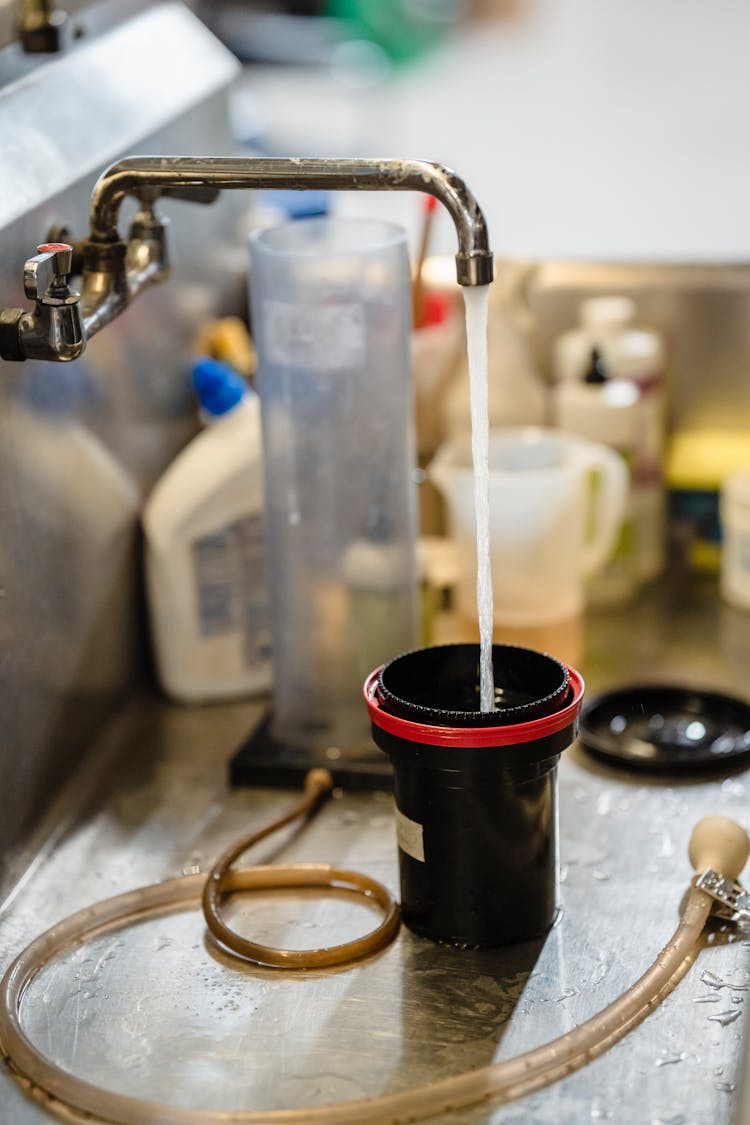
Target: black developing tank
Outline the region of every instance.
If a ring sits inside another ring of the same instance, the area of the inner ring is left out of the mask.
[[[550,928],[557,905],[558,869],[557,832],[557,761],[575,737],[583,690],[581,676],[547,655],[513,646],[492,646],[498,711],[478,711],[478,645],[456,645],[420,650],[397,658],[371,677],[365,688],[375,743],[389,756],[393,765],[402,913],[406,925],[415,933],[440,941],[469,946],[500,946],[534,938]]]

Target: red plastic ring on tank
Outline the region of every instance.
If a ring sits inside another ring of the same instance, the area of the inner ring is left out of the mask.
[[[568,667],[572,696],[563,708],[551,715],[523,723],[490,727],[447,727],[418,723],[392,715],[383,709],[377,695],[378,678],[382,668],[375,669],[368,677],[364,685],[363,692],[371,720],[380,729],[409,741],[431,745],[476,747],[512,745],[533,741],[557,733],[574,722],[580,712],[584,691],[583,677],[573,667]]]

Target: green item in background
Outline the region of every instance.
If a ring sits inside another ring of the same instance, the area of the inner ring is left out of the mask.
[[[325,6],[325,14],[349,24],[354,36],[372,41],[382,48],[393,63],[407,63],[419,57],[438,44],[452,30],[457,26],[467,7],[465,0],[329,0]]]

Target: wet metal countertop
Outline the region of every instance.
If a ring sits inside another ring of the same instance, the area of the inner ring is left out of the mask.
[[[24,1005],[26,1026],[44,1052],[83,1079],[144,1098],[227,1110],[311,1105],[395,1090],[509,1057],[559,1035],[606,1006],[642,973],[672,932],[691,872],[685,849],[693,825],[701,816],[722,812],[750,826],[750,780],[743,774],[664,783],[599,766],[575,746],[560,762],[561,914],[546,940],[500,951],[468,951],[439,946],[405,931],[381,954],[348,970],[303,974],[239,967],[207,945],[199,909],[172,914],[94,939],[47,967],[32,985]],[[290,803],[291,792],[227,789],[226,762],[264,712],[260,703],[186,709],[150,697],[134,701],[116,718],[69,797],[82,799],[65,832],[39,855],[0,913],[0,972],[31,939],[62,916],[121,891],[206,867],[223,846]],[[652,1015],[601,1057],[559,1082],[506,1106],[441,1116],[441,1124],[585,1122],[715,1125],[732,1121],[739,1080],[742,1029],[750,994],[750,930],[724,931],[717,925],[684,981]],[[720,603],[712,580],[668,581],[643,595],[634,607],[590,617],[582,666],[589,697],[616,686],[660,682],[718,689],[747,698],[750,617]],[[329,862],[370,873],[398,893],[395,834],[388,795],[346,795],[332,799],[306,829],[260,849],[252,858]],[[298,896],[236,904],[237,925],[272,944],[317,945],[371,929],[374,920],[366,905]],[[0,1068],[0,1125],[38,1125],[51,1114],[23,1094],[5,1065]]]

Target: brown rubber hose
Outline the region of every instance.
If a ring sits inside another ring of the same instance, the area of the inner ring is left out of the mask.
[[[15,960],[0,983],[0,1055],[3,1049],[18,1080],[47,1107],[68,1114],[77,1112],[119,1125],[386,1125],[397,1125],[487,1102],[507,1102],[564,1076],[602,1053],[647,1015],[685,974],[697,954],[701,933],[712,908],[712,899],[700,889],[692,887],[683,906],[676,931],[641,978],[609,1006],[562,1036],[524,1054],[415,1088],[353,1101],[277,1110],[217,1110],[172,1106],[114,1093],[81,1081],[47,1058],[28,1039],[20,1019],[21,1002],[32,981],[58,954],[99,934],[191,905],[197,898],[203,877],[190,876],[142,888],[101,902],[59,922],[31,943]],[[708,865],[730,880],[737,878],[748,857],[750,846],[744,828],[725,818],[715,817],[701,821],[691,837],[690,857],[697,871]],[[229,871],[230,889],[242,889],[247,871]]]
[[[332,789],[332,777],[326,769],[313,769],[306,775],[303,796],[284,814],[266,826],[235,841],[218,858],[209,872],[203,889],[202,906],[208,928],[214,940],[231,954],[244,960],[268,966],[290,969],[317,969],[340,965],[369,956],[390,942],[399,930],[400,909],[386,888],[375,879],[360,873],[324,864],[300,864],[257,866],[237,871],[231,867],[250,847],[302,816],[310,816]],[[366,935],[342,944],[315,949],[293,950],[269,946],[244,938],[229,926],[223,916],[222,905],[225,898],[235,891],[288,889],[302,887],[343,889],[362,894],[381,908],[384,916],[380,925]]]

